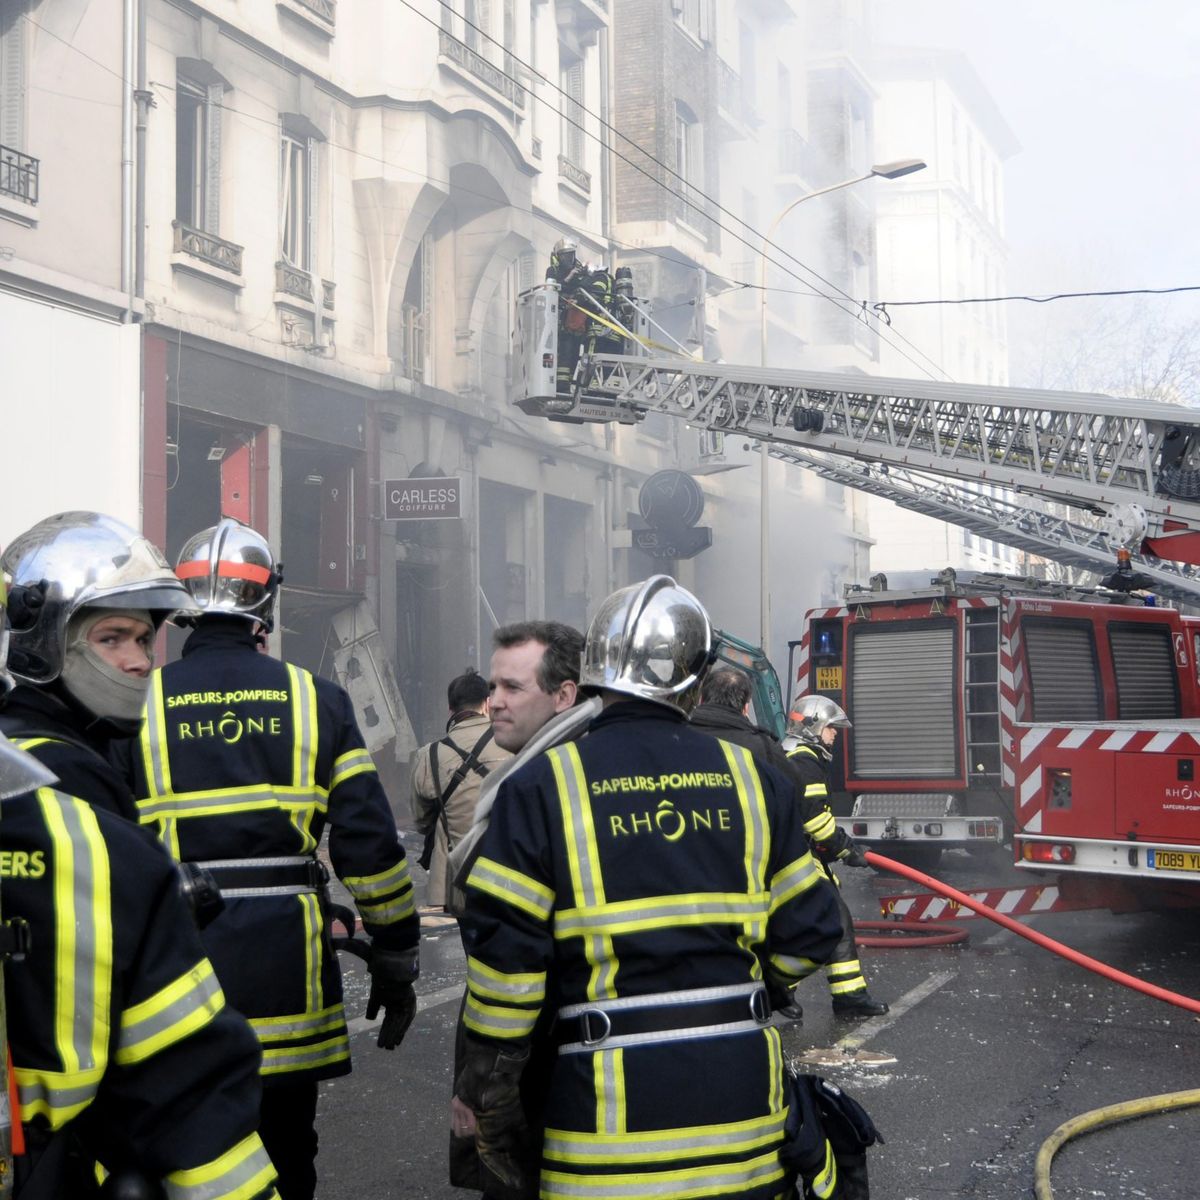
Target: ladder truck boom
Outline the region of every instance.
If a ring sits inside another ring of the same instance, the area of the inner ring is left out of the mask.
[[[1140,549],[1139,569],[1152,575],[1144,585],[1193,602],[1200,598],[1200,581],[1186,568],[1200,565],[1200,421],[1178,406],[1097,395],[728,365],[631,353],[580,355],[569,388],[561,388],[556,378],[557,288],[550,284],[524,293],[517,304],[515,403],[525,411],[555,420],[636,424],[653,411],[678,418],[695,427],[763,440],[773,455],[895,500],[1066,564],[1102,570],[1112,550]],[[1107,518],[1107,529],[1095,530],[1011,500],[997,502],[977,490],[999,488],[1082,509],[1093,517]],[[933,492],[927,484],[931,476],[941,481]]]

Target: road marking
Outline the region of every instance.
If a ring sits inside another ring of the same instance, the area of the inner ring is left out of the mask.
[[[460,983],[433,992],[418,996],[417,1013],[455,1001],[461,1000],[465,987],[465,983]],[[369,1020],[364,1017],[356,1018],[347,1022],[348,1033],[352,1036],[378,1028],[382,1021],[382,1016]]]
[[[845,1053],[853,1053],[908,1012],[918,1004],[957,977],[958,971],[948,970],[935,973],[911,990],[890,1006],[889,1013],[871,1018],[859,1025],[855,1032],[839,1039],[834,1048]]]

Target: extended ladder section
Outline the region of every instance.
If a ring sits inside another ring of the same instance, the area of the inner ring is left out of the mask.
[[[1141,547],[1154,586],[1187,601],[1200,597],[1200,581],[1157,560],[1200,565],[1200,422],[1184,407],[1095,395],[712,364],[685,359],[596,354],[580,356],[569,391],[557,389],[557,326],[547,325],[557,307],[535,287],[519,299],[515,354],[515,403],[525,411],[565,421],[636,423],[653,411],[678,418],[697,428],[764,440],[773,454],[845,483],[1059,561],[1093,570],[1111,568],[1114,549]],[[1101,529],[995,495],[998,488],[1081,509],[1093,517],[1110,517],[1110,528]]]
[[[1002,751],[1000,709],[999,646],[999,606],[967,609],[965,613],[965,663],[964,696],[969,784],[974,787],[985,786],[998,789],[1002,782],[1001,763]]]

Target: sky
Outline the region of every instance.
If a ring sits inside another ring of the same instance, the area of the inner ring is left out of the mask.
[[[879,42],[964,51],[1022,147],[1005,165],[1010,291],[1047,292],[1200,285],[1200,55],[1200,5],[1173,0],[875,0],[873,33]],[[1130,314],[1143,305],[1169,324],[1200,323],[1200,292],[1178,297],[1121,302]],[[1097,301],[1059,301],[1056,316],[1085,322]]]

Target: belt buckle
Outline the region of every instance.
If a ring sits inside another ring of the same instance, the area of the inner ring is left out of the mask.
[[[612,1027],[610,1017],[601,1009],[589,1009],[579,1014],[582,1045],[591,1046],[602,1044],[610,1036]],[[599,1019],[603,1024],[602,1030],[593,1036],[590,1022],[593,1017]]]
[[[767,991],[762,987],[751,993],[749,1000],[749,1008],[752,1018],[761,1024],[767,1024],[770,1020],[770,1008]]]
[[[306,865],[307,882],[309,886],[318,891],[324,888],[329,883],[329,874],[323,862],[319,859],[314,857]]]

